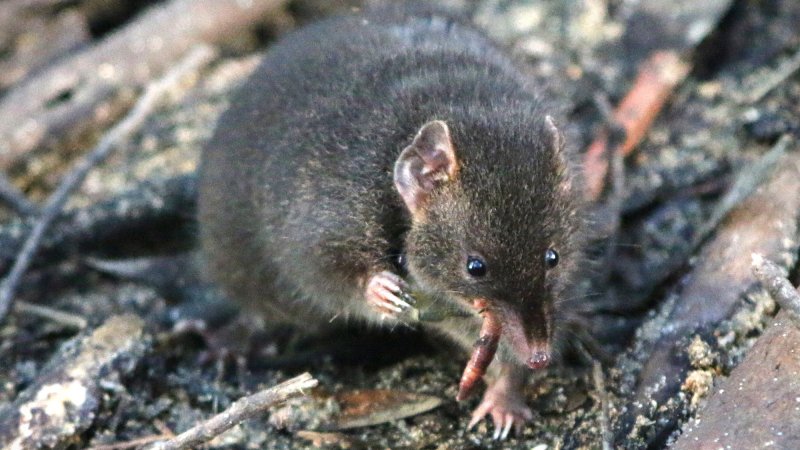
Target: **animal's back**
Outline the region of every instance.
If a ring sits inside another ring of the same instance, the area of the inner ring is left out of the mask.
[[[235,298],[263,308],[276,296],[291,300],[326,296],[325,302],[314,302],[329,314],[358,314],[358,303],[349,300],[363,294],[354,290],[370,267],[399,248],[408,219],[392,182],[392,167],[400,152],[421,125],[433,118],[463,116],[498,109],[512,98],[534,99],[514,65],[480,34],[440,14],[413,15],[401,10],[383,10],[365,15],[332,18],[289,34],[270,49],[252,77],[232,99],[231,108],[221,117],[214,137],[206,147],[201,175],[200,222],[211,271]]]

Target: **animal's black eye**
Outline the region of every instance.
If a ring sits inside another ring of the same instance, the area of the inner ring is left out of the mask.
[[[550,248],[545,251],[544,259],[546,267],[549,269],[556,267],[559,261],[559,255],[554,249]]]
[[[482,277],[486,274],[487,270],[486,263],[481,259],[477,257],[471,256],[467,260],[466,267],[467,271],[471,276],[476,277]]]

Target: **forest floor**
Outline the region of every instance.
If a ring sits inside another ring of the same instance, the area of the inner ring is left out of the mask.
[[[22,270],[6,313],[0,297],[0,448],[134,448],[169,438],[219,413],[238,399],[307,371],[319,386],[213,437],[203,448],[800,448],[800,339],[795,317],[783,302],[780,309],[751,268],[764,268],[756,253],[780,267],[775,281],[795,280],[800,219],[800,3],[795,0],[713,0],[699,8],[690,1],[442,0],[443,6],[465,15],[523,63],[566,126],[567,144],[581,154],[588,171],[598,162],[590,157],[592,142],[608,127],[622,126],[629,137],[640,124],[644,131],[641,141],[629,147],[622,170],[612,171],[617,190],[605,189],[591,208],[605,231],[592,244],[592,262],[586,261],[588,331],[598,342],[598,364],[576,353],[557,366],[530,377],[524,395],[536,416],[521,434],[502,442],[492,440],[493,426],[484,421],[472,430],[465,429],[479,398],[455,402],[456,387],[466,358],[455,358],[449,344],[412,330],[374,330],[334,324],[330,330],[311,334],[289,327],[275,327],[239,312],[193,272],[196,245],[194,175],[203,146],[232,93],[255,68],[263,51],[293,27],[360,6],[361,1],[296,0],[7,0],[0,3],[0,274],[6,274],[3,291],[25,240],[45,215],[65,177],[83,156],[110,141],[108,158],[94,165],[46,230],[27,270]],[[644,120],[629,128],[616,110],[661,51],[678,57],[659,77],[673,78],[651,126]],[[161,97],[149,105],[146,92]]]

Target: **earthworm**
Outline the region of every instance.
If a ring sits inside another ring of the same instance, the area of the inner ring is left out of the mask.
[[[475,306],[480,310],[483,317],[483,321],[480,332],[480,336],[474,345],[473,351],[460,380],[458,393],[456,397],[457,401],[461,401],[467,398],[472,394],[477,383],[484,375],[488,366],[494,358],[498,345],[502,329],[502,326],[496,314],[491,310],[487,308],[484,300],[475,300]]]

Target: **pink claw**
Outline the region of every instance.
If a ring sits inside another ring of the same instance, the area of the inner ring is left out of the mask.
[[[406,289],[406,284],[400,277],[393,273],[388,271],[384,271],[375,275],[369,280],[366,291],[365,296],[367,303],[377,310],[377,312],[390,317],[396,317],[413,306],[407,300],[409,297],[403,294]]]
[[[468,429],[471,429],[487,415],[491,416],[494,426],[493,438],[496,440],[504,440],[509,436],[512,426],[518,435],[522,432],[523,427],[525,423],[533,419],[533,414],[529,407],[520,399],[521,395],[512,395],[508,392],[490,387],[487,391],[482,401],[472,414],[471,419],[468,425]]]

